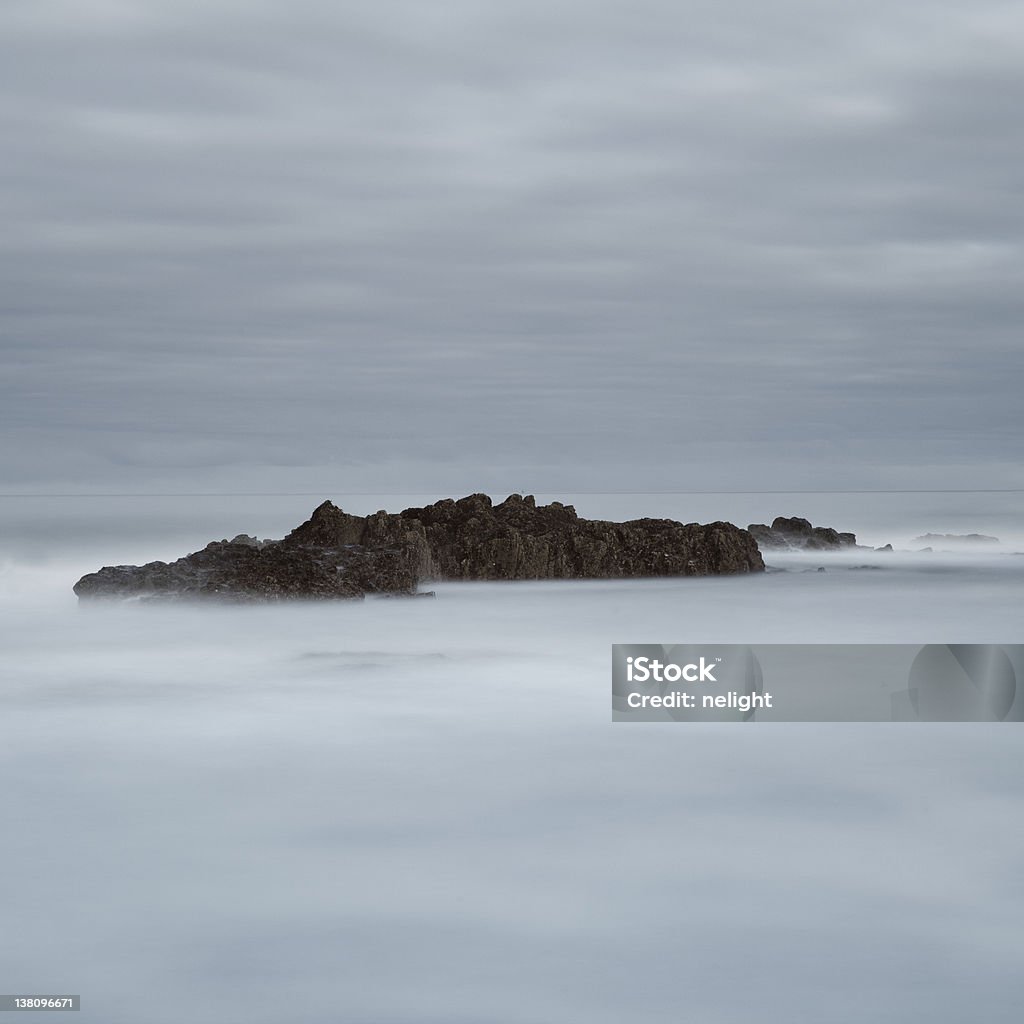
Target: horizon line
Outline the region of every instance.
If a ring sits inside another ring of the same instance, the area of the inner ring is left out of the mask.
[[[885,494],[1024,493],[1024,488],[867,488],[863,489],[839,489],[693,490],[610,490],[594,491],[567,489],[562,493],[585,496],[601,496],[658,495],[662,496],[713,495],[828,494]],[[195,497],[316,497],[327,493],[326,489],[314,491],[226,492],[22,492],[0,493],[0,498],[76,498]],[[352,491],[339,490],[331,492],[338,496],[365,497],[375,496],[386,497],[435,494],[439,492],[422,490],[384,491]],[[522,491],[509,493],[553,495],[553,490],[540,490],[535,492]]]

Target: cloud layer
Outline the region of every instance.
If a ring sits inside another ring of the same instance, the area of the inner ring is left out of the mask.
[[[4,315],[0,420],[7,444],[0,470],[10,487],[321,486],[330,479],[367,487],[565,489],[1021,485],[1021,321],[1024,16],[1017,5],[930,3],[715,2],[497,3],[237,3],[8,0],[0,19],[3,61],[0,274]]]

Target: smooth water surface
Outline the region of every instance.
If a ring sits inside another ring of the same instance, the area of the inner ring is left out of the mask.
[[[612,642],[1020,642],[1024,584],[1020,495],[577,496],[581,515],[758,521],[795,514],[900,547],[924,532],[993,532],[1002,542],[993,552],[769,557],[782,572],[736,578],[565,583],[441,584],[432,600],[252,607],[76,606],[70,584],[101,564],[171,558],[238,531],[278,537],[307,516],[320,497],[0,499],[0,698],[4,730],[0,753],[0,970],[4,991],[81,993],[81,1023],[154,1021],[567,1022],[1019,1021],[1024,1006],[1018,982],[1024,913],[1024,733],[1019,725],[611,725],[608,694]],[[335,498],[353,512],[420,504],[438,496]]]

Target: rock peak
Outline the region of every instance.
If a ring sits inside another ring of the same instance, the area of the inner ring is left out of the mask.
[[[350,543],[359,543],[361,539],[365,520],[359,517],[349,515],[328,499],[315,509],[308,520],[295,529],[287,536],[286,540],[302,543],[339,546]]]

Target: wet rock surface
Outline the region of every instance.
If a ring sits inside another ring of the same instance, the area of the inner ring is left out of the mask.
[[[80,579],[73,589],[80,598],[213,599],[228,601],[359,598],[368,594],[411,595],[427,580],[497,580],[594,579],[666,576],[700,576],[764,571],[764,564],[754,536],[730,523],[686,524],[664,519],[642,519],[621,523],[580,519],[572,506],[556,502],[538,507],[533,497],[514,494],[495,506],[487,495],[476,494],[394,514],[381,511],[365,517],[350,515],[327,500],[307,520],[280,541],[260,541],[246,535],[208,544],[205,548],[170,563],[105,567]]]
[[[842,550],[858,547],[854,533],[836,531],[828,527],[815,527],[806,519],[795,517],[791,518],[777,517],[770,526],[763,524],[752,524],[747,527],[750,534],[754,536],[762,550],[808,550],[821,551]]]

